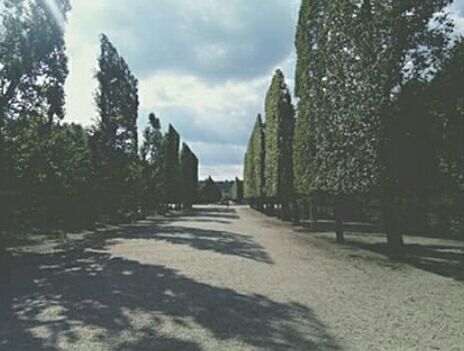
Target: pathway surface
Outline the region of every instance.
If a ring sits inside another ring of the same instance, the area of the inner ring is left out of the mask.
[[[158,350],[190,351],[209,350],[303,350],[421,350],[464,350],[464,250],[461,244],[437,240],[407,238],[408,242],[418,243],[406,263],[394,263],[378,252],[384,239],[375,235],[347,235],[351,245],[334,245],[332,233],[307,233],[243,207],[204,206],[183,217],[151,218],[136,224],[104,229],[94,233],[68,234],[68,240],[34,237],[11,249],[12,258],[2,263],[0,322],[0,350],[10,351],[75,350],[79,351]]]

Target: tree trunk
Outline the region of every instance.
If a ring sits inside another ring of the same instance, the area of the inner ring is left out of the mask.
[[[287,200],[283,200],[281,203],[280,210],[280,214],[281,220],[285,221],[289,221],[290,219],[290,208],[289,201]]]
[[[384,227],[388,244],[391,250],[397,251],[401,249],[404,244],[403,239],[400,228],[400,213],[399,204],[396,200],[395,195],[391,192],[384,194],[383,205],[383,217]]]
[[[305,220],[309,219],[309,208],[308,201],[305,197],[303,200],[303,213],[302,218]]]
[[[293,223],[295,224],[299,224],[300,222],[300,217],[299,204],[297,200],[294,200],[292,204]]]
[[[344,204],[345,206],[343,199],[339,198],[336,201],[334,213],[335,220],[335,224],[336,238],[337,243],[345,243],[343,227],[344,215]]]
[[[309,217],[310,224],[309,228],[311,229],[309,230],[313,230],[314,226],[313,203],[313,199],[311,198],[310,197],[307,201],[308,208],[308,212],[306,212]]]

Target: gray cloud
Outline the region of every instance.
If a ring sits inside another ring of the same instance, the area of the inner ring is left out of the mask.
[[[208,80],[245,79],[265,74],[278,63],[284,60],[292,49],[295,17],[294,8],[299,0],[237,0],[221,1],[161,0],[139,1],[114,0],[103,2],[97,13],[105,15],[104,29],[128,60],[132,67],[141,78],[163,70],[194,74]],[[90,14],[86,24],[90,35],[93,21],[102,22],[101,16],[92,17]]]

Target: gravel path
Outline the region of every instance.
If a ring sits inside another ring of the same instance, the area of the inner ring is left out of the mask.
[[[403,263],[390,261],[382,253],[384,236],[353,234],[346,235],[350,245],[334,245],[332,233],[307,233],[243,207],[230,208],[207,206],[197,208],[190,215],[167,218],[150,218],[137,224],[103,229],[95,233],[69,234],[67,241],[62,238],[48,239],[36,236],[11,249],[12,257],[1,263],[0,350],[10,351],[73,350],[85,351],[152,350],[194,351],[205,350],[354,350],[440,350],[453,351],[464,350],[464,247],[452,241],[406,237],[412,251]]]

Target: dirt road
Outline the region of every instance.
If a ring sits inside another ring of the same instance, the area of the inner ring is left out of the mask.
[[[10,250],[12,257],[2,263],[0,321],[0,350],[10,351],[73,350],[84,351],[112,350],[184,350],[188,351],[211,350],[350,350],[354,351],[397,350],[464,350],[464,250],[461,244],[439,240],[406,238],[408,243],[419,243],[405,263],[394,263],[378,252],[384,239],[375,235],[348,234],[349,246],[334,245],[332,233],[307,233],[243,207],[197,207],[189,215],[147,219],[136,224],[102,229],[95,233],[68,234],[68,239],[31,236]]]

